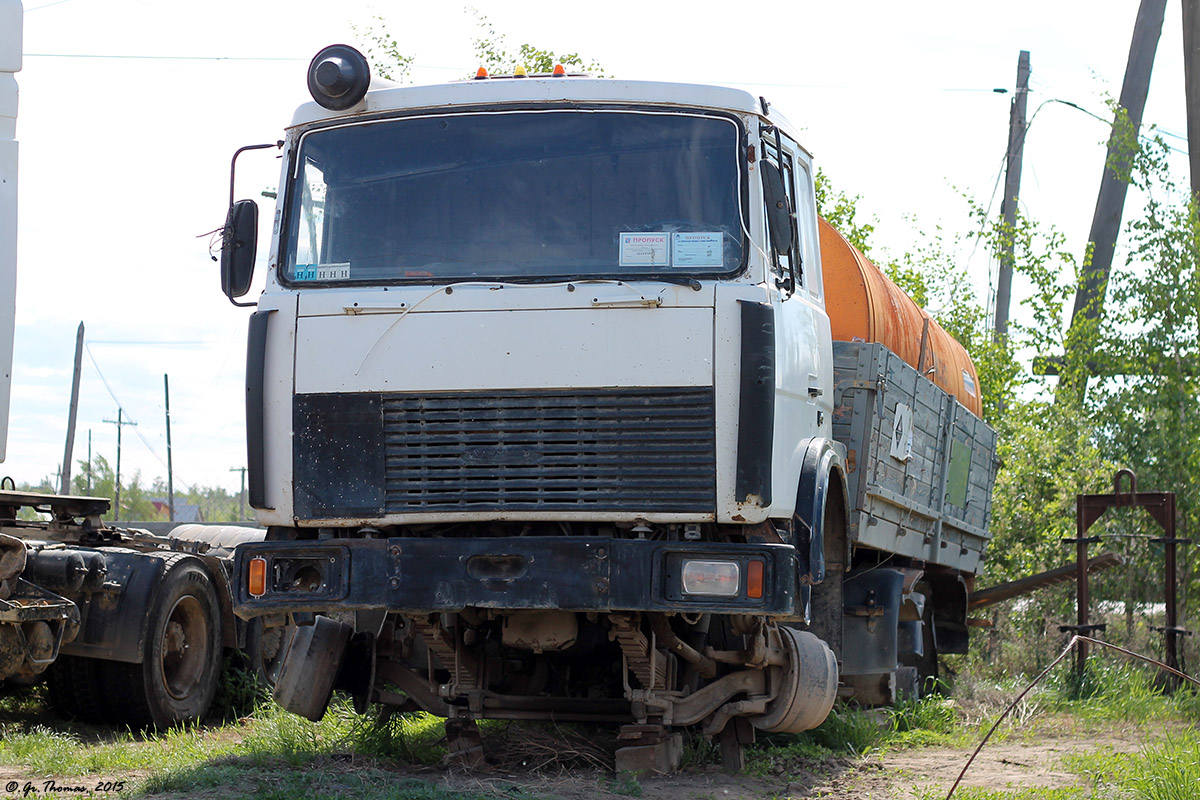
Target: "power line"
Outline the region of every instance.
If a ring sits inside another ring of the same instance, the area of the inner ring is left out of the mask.
[[[301,62],[310,60],[306,58],[286,57],[251,57],[229,56],[179,56],[157,55],[119,54],[75,54],[53,53],[23,53],[24,58],[62,58],[95,59],[148,60],[212,61],[249,61],[272,62]]]
[[[214,342],[199,340],[160,340],[156,341],[142,340],[90,340],[88,344],[121,345],[154,346],[195,346],[217,344]]]
[[[90,343],[85,342],[85,348],[92,364],[106,389],[120,410],[124,406],[121,402],[99,368],[98,363],[90,348]],[[169,469],[167,463],[148,440],[141,432],[139,428],[134,427],[134,432],[157,461],[165,468]],[[191,487],[192,483],[181,479],[181,483]],[[127,423],[136,426],[136,422]]]
[[[24,10],[26,14],[36,11],[70,2],[70,0],[56,0],[52,2]]]

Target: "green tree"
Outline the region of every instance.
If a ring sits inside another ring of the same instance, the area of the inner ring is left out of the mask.
[[[845,194],[835,188],[822,168],[818,168],[815,176],[814,187],[816,206],[819,215],[823,218],[851,244],[868,257],[872,248],[870,240],[875,228],[873,222],[863,222],[858,219],[858,205],[862,196]]]
[[[577,52],[564,52],[553,49],[540,48],[528,43],[521,43],[515,53],[511,51],[505,35],[497,32],[487,16],[472,7],[466,11],[475,18],[479,36],[473,40],[477,61],[491,73],[512,74],[517,67],[523,67],[531,74],[552,72],[556,64],[561,64],[569,70],[573,68],[600,77],[606,77],[603,69],[597,62],[584,60]]]
[[[143,485],[140,471],[136,470],[127,480],[122,479],[120,502],[120,519],[125,520],[150,521],[165,521],[166,515],[157,509],[151,499],[153,493],[148,491]],[[73,491],[77,494],[87,494],[89,471],[91,478],[91,496],[109,498],[115,502],[115,471],[104,456],[95,453],[90,464],[86,459],[79,460],[72,481]],[[114,515],[110,512],[108,519],[111,520]]]
[[[381,16],[375,16],[361,29],[357,24],[351,27],[363,46],[364,54],[372,66],[372,72],[382,78],[397,82],[407,82],[414,60],[413,56],[403,53],[397,41],[389,31],[385,19]]]

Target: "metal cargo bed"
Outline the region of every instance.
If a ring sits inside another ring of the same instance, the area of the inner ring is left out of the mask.
[[[851,513],[849,532],[851,541],[863,546],[943,565],[970,573],[978,572],[988,539],[992,488],[998,467],[995,431],[880,343],[834,342],[834,438],[847,446],[847,466]]]

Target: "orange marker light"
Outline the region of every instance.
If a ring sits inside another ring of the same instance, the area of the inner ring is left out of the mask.
[[[556,64],[554,68],[552,73],[553,77],[564,77],[566,74],[565,70],[562,64]]]
[[[762,598],[763,594],[764,572],[764,561],[752,560],[748,563],[747,576],[747,597],[756,599]]]
[[[486,68],[480,67],[477,72],[475,78],[476,80],[485,79],[489,77]]]
[[[267,563],[265,558],[260,557],[256,557],[251,559],[249,563],[248,584],[248,593],[254,597],[262,597],[266,592],[266,583]]]

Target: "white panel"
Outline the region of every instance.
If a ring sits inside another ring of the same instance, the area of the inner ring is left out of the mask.
[[[264,296],[258,306],[258,311],[277,309],[270,315],[267,331],[264,384],[264,470],[266,502],[272,509],[256,511],[257,521],[263,525],[292,525],[292,427],[293,357],[295,346],[296,299],[294,295]]]
[[[643,307],[547,311],[508,311],[346,315],[299,319],[297,328],[296,393],[373,391],[414,392],[490,389],[585,388],[627,386],[706,386],[712,384],[713,310]]]
[[[5,459],[9,414],[15,315],[17,232],[18,145],[15,140],[18,105],[18,89],[14,74],[21,69],[23,8],[20,0],[0,0],[0,462]]]
[[[5,458],[9,414],[12,358],[14,341],[17,240],[17,188],[18,142],[0,139],[0,462]]]
[[[0,72],[16,72],[21,70],[22,62],[22,24],[23,20],[22,3],[18,0],[0,0]],[[12,116],[15,116],[15,108]]]

